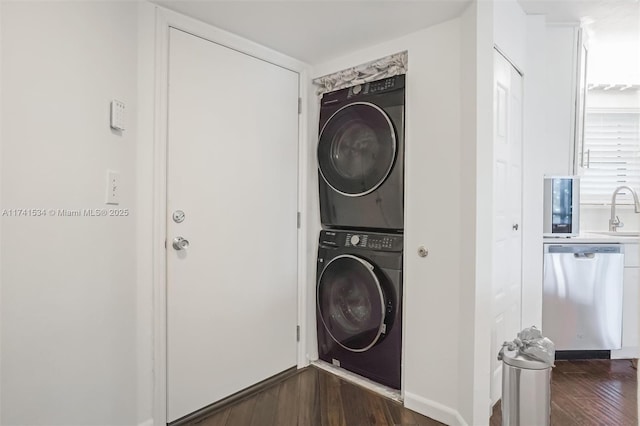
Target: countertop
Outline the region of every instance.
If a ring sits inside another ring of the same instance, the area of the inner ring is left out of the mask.
[[[623,235],[622,233],[618,235],[610,235],[594,232],[586,231],[575,237],[547,237],[543,238],[543,243],[548,244],[569,244],[576,243],[580,244],[584,243],[589,244],[589,243],[594,244],[598,243],[601,244],[611,243],[628,244],[638,244],[640,240],[637,234],[635,235]]]

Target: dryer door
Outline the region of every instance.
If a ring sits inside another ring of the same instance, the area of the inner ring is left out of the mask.
[[[344,348],[354,352],[364,352],[374,346],[381,338],[385,332],[385,317],[388,305],[388,301],[375,269],[369,262],[353,255],[340,255],[331,260],[322,271],[317,285],[317,300],[319,316],[325,328],[334,341]]]
[[[396,134],[392,122],[384,111],[374,104],[363,102],[355,102],[340,109],[332,115],[321,130],[318,146],[318,159],[320,174],[330,187],[342,194],[348,196],[360,196],[368,194],[378,188],[385,180],[391,171],[397,153]]]

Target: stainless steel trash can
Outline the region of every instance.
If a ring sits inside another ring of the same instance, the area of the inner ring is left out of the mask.
[[[519,350],[509,350],[505,348],[503,353],[502,388],[502,399],[501,403],[502,413],[502,426],[550,426],[550,382],[552,365],[520,354]]]

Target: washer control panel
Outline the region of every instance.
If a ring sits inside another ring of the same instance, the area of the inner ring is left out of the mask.
[[[332,231],[322,230],[320,236],[320,244],[326,246],[365,249],[380,251],[401,251],[403,247],[403,239],[402,235],[375,233],[364,233],[355,231]]]

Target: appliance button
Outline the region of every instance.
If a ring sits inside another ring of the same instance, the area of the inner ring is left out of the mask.
[[[358,245],[360,241],[360,237],[357,235],[353,235],[352,237],[351,235],[350,241],[353,246],[357,246]]]

